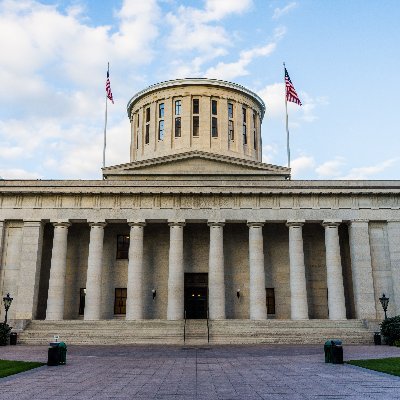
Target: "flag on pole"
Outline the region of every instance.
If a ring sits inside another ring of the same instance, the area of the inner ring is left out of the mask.
[[[109,67],[107,71],[106,89],[107,98],[114,104],[113,96],[112,93],[110,84],[109,73]]]
[[[302,104],[292,83],[287,70],[285,67],[285,76],[286,96],[286,100],[290,102],[293,102],[301,106]]]

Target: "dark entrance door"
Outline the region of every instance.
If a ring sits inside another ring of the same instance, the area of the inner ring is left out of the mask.
[[[186,318],[191,319],[207,319],[208,295],[208,273],[185,273],[185,285],[184,302],[185,306]]]

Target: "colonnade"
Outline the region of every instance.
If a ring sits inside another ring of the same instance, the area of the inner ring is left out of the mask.
[[[251,320],[263,320],[267,319],[265,285],[263,222],[248,222],[249,236],[249,314]],[[286,225],[289,229],[289,242],[291,318],[295,320],[309,319],[308,310],[302,227],[306,221],[287,221]],[[373,315],[371,310],[358,306],[369,297],[374,296],[372,279],[371,262],[365,258],[369,253],[368,228],[364,221],[351,224],[350,233],[350,247],[352,251],[352,261],[355,303],[359,318],[368,314]],[[336,320],[346,319],[346,311],[338,229],[340,221],[324,221],[327,277],[329,318]],[[130,238],[127,289],[126,320],[139,320],[144,318],[143,295],[143,240],[146,221],[129,222]],[[54,223],[54,234],[47,305],[46,320],[63,320],[65,285],[67,240],[70,222]],[[184,274],[183,251],[183,234],[185,222],[170,222],[167,320],[179,320],[184,318]],[[208,282],[209,294],[209,319],[225,319],[225,287],[223,238],[224,222],[208,222],[210,233]],[[84,320],[101,320],[101,285],[104,231],[106,222],[90,223],[90,237],[87,274],[85,311]],[[368,302],[374,307],[373,298]]]

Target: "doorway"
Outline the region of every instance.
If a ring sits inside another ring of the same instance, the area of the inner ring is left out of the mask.
[[[185,273],[184,300],[184,304],[186,316],[187,319],[207,319],[208,299],[208,273]]]

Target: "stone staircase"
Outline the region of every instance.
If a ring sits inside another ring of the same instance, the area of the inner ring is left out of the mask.
[[[187,319],[186,322],[186,331],[185,338],[186,338],[184,343],[187,345],[201,345],[208,344],[207,319]]]
[[[47,344],[57,335],[68,344],[114,345],[135,344],[157,344],[202,345],[207,344],[207,320],[187,320],[186,327],[186,341],[183,341],[184,321],[149,320],[137,321],[111,320],[93,321],[71,320],[64,321],[32,321],[19,335],[18,342],[24,344]],[[309,320],[303,321],[281,320],[253,321],[249,320],[220,320],[210,322],[210,344],[322,344],[328,339],[336,338],[342,340],[344,344],[373,344],[373,330],[369,329],[361,320],[334,321],[326,320]]]

